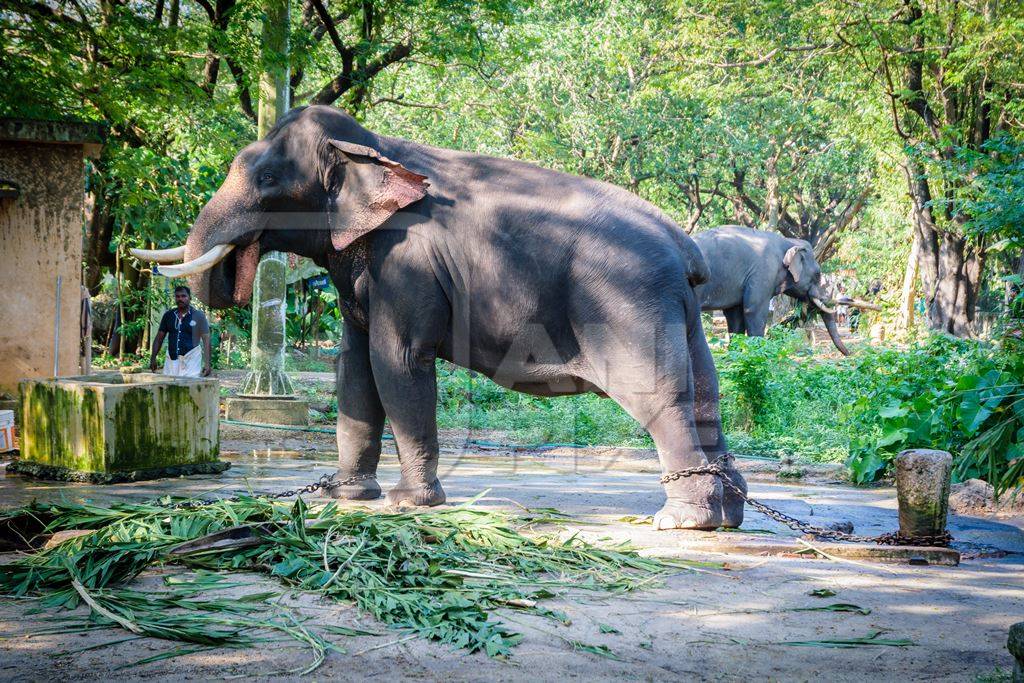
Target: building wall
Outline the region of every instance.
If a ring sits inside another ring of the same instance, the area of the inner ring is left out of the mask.
[[[53,373],[54,335],[57,277],[62,276],[58,375],[78,374],[84,184],[83,145],[0,141],[0,178],[12,180],[20,186],[20,196],[15,199],[0,199],[0,393],[16,394],[18,380],[25,378],[51,377]]]

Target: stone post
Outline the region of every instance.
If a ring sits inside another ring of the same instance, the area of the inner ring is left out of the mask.
[[[284,368],[286,339],[285,327],[287,262],[285,255],[279,252],[269,252],[259,262],[255,278],[252,300],[251,368],[241,387],[240,395],[254,397],[293,397],[293,389]]]
[[[946,451],[922,449],[911,449],[901,452],[896,459],[896,480],[898,496],[900,534],[907,537],[943,534],[946,529],[952,455]]]
[[[1010,627],[1007,644],[1007,648],[1015,660],[1012,678],[1013,683],[1024,683],[1024,622],[1019,622]]]
[[[279,252],[268,252],[261,259],[254,279],[252,324],[251,369],[241,386],[241,397],[227,402],[227,419],[271,423],[306,424],[308,404],[294,399],[292,385],[285,371],[286,335],[285,321],[287,282],[287,257]],[[263,0],[264,13],[262,35],[262,70],[259,81],[258,138],[264,138],[276,122],[289,108],[289,0]]]

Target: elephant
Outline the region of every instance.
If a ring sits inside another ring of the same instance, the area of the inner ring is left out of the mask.
[[[707,279],[708,269],[695,243],[659,209],[621,188],[514,160],[434,147],[371,132],[342,110],[324,105],[289,110],[263,139],[244,147],[232,161],[225,180],[195,219],[183,248],[166,250],[171,259],[184,257],[183,264],[160,269],[166,274],[187,277],[195,296],[215,309],[248,303],[260,254],[277,250],[308,257],[328,271],[337,291],[344,324],[337,370],[339,478],[343,483],[329,492],[336,498],[364,500],[381,496],[376,477],[385,418],[389,421],[398,451],[401,479],[386,495],[390,506],[433,506],[447,499],[438,477],[437,391],[435,361],[440,358],[484,375],[506,388],[544,397],[592,392],[615,400],[652,434],[664,474],[715,462],[720,472],[666,480],[666,501],[654,518],[656,529],[736,527],[742,523],[743,499],[720,478],[745,491],[745,482],[733,465],[720,427],[718,378],[703,331],[694,287]]]
[[[788,238],[780,234],[736,225],[723,225],[694,235],[694,240],[708,264],[710,275],[707,281],[695,287],[702,311],[723,310],[730,334],[743,333],[752,336],[764,336],[771,298],[782,293],[808,303],[821,317],[833,343],[842,354],[849,355],[849,351],[841,339],[836,325],[834,311],[823,301],[828,297],[821,287],[821,269],[815,258],[811,245],[805,240]]]

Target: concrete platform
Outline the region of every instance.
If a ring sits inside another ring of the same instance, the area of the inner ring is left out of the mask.
[[[212,379],[192,378],[173,378],[151,373],[127,374],[110,372],[92,375],[41,380],[26,380],[20,383],[21,421],[19,439],[22,460],[18,462],[19,471],[30,476],[101,483],[197,472],[219,471],[218,382]]]
[[[511,612],[507,622],[526,637],[509,659],[473,655],[383,629],[356,609],[292,591],[281,603],[314,628],[326,623],[367,629],[380,634],[336,640],[349,654],[331,653],[317,678],[347,680],[357,677],[458,681],[584,678],[589,681],[768,680],[971,680],[1013,668],[1013,659],[1005,647],[1009,626],[1024,615],[1024,520],[1008,522],[953,516],[949,527],[960,545],[1005,551],[993,554],[965,552],[960,566],[885,564],[845,557],[770,551],[776,547],[801,547],[798,535],[751,511],[740,532],[655,531],[645,520],[664,500],[655,474],[574,457],[489,455],[451,447],[443,452],[439,472],[451,505],[488,491],[477,505],[493,508],[553,507],[569,516],[560,526],[546,529],[608,543],[628,542],[645,554],[669,554],[703,562],[636,593],[551,600],[550,607],[564,611],[572,624]],[[179,644],[144,638],[90,651],[81,648],[124,636],[110,631],[79,635],[70,649],[65,634],[33,635],[33,631],[53,626],[28,612],[30,601],[0,601],[0,678],[44,679],[56,672],[77,680],[261,677],[307,665],[308,655],[295,648],[196,652],[117,671],[122,663],[181,648]],[[308,483],[334,468],[333,436],[231,427],[221,438],[233,469],[221,475],[100,486],[58,484],[0,477],[0,498],[5,506],[37,500],[139,500],[161,495],[225,496],[238,491],[274,492]],[[751,495],[818,525],[851,520],[857,533],[877,534],[897,527],[895,490],[784,483],[752,478]],[[838,638],[860,638],[879,630],[888,637],[912,639],[914,646],[827,648],[799,644]],[[398,481],[398,460],[387,441],[378,476],[385,490]],[[281,589],[279,582],[255,575],[232,575],[243,583],[238,594]],[[161,587],[171,566],[143,574],[133,588]],[[603,658],[574,648],[569,641],[607,647],[618,659]],[[854,604],[871,614],[828,611],[830,603]],[[283,449],[307,453],[302,458],[281,457]],[[823,590],[835,597],[814,597]],[[381,499],[367,505],[381,509]]]
[[[292,398],[250,398],[236,397],[226,399],[226,418],[234,421],[274,425],[308,425],[309,403],[304,400]]]
[[[881,563],[920,565],[957,566],[961,559],[961,553],[953,548],[913,546],[898,546],[857,543],[825,542],[809,537],[794,538],[787,536],[780,538],[758,536],[741,532],[688,532],[694,537],[676,547],[660,552],[660,556],[683,557],[687,553],[697,552],[811,559],[832,559],[836,558]],[[658,551],[649,551],[650,555],[659,555]],[[1003,551],[993,551],[993,554],[1003,555]]]

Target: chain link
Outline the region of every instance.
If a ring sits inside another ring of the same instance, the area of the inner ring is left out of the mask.
[[[948,531],[935,535],[905,536],[896,531],[874,536],[862,536],[814,526],[790,516],[759,501],[748,497],[744,491],[728,477],[725,470],[717,462],[668,473],[659,479],[663,485],[689,476],[710,475],[718,477],[724,486],[741,498],[754,509],[768,517],[792,529],[818,538],[840,542],[849,542],[872,543],[883,545],[903,545],[937,547],[947,547],[953,539]]]
[[[312,493],[320,489],[326,492],[339,487],[353,484],[376,477],[374,473],[366,473],[352,476],[340,481],[335,481],[337,472],[328,474],[323,474],[316,481],[301,487],[271,494],[259,494],[254,497],[272,500],[286,498],[305,493]],[[243,498],[239,496],[209,500],[188,500],[174,506],[178,508],[193,509],[224,502],[235,502]]]

